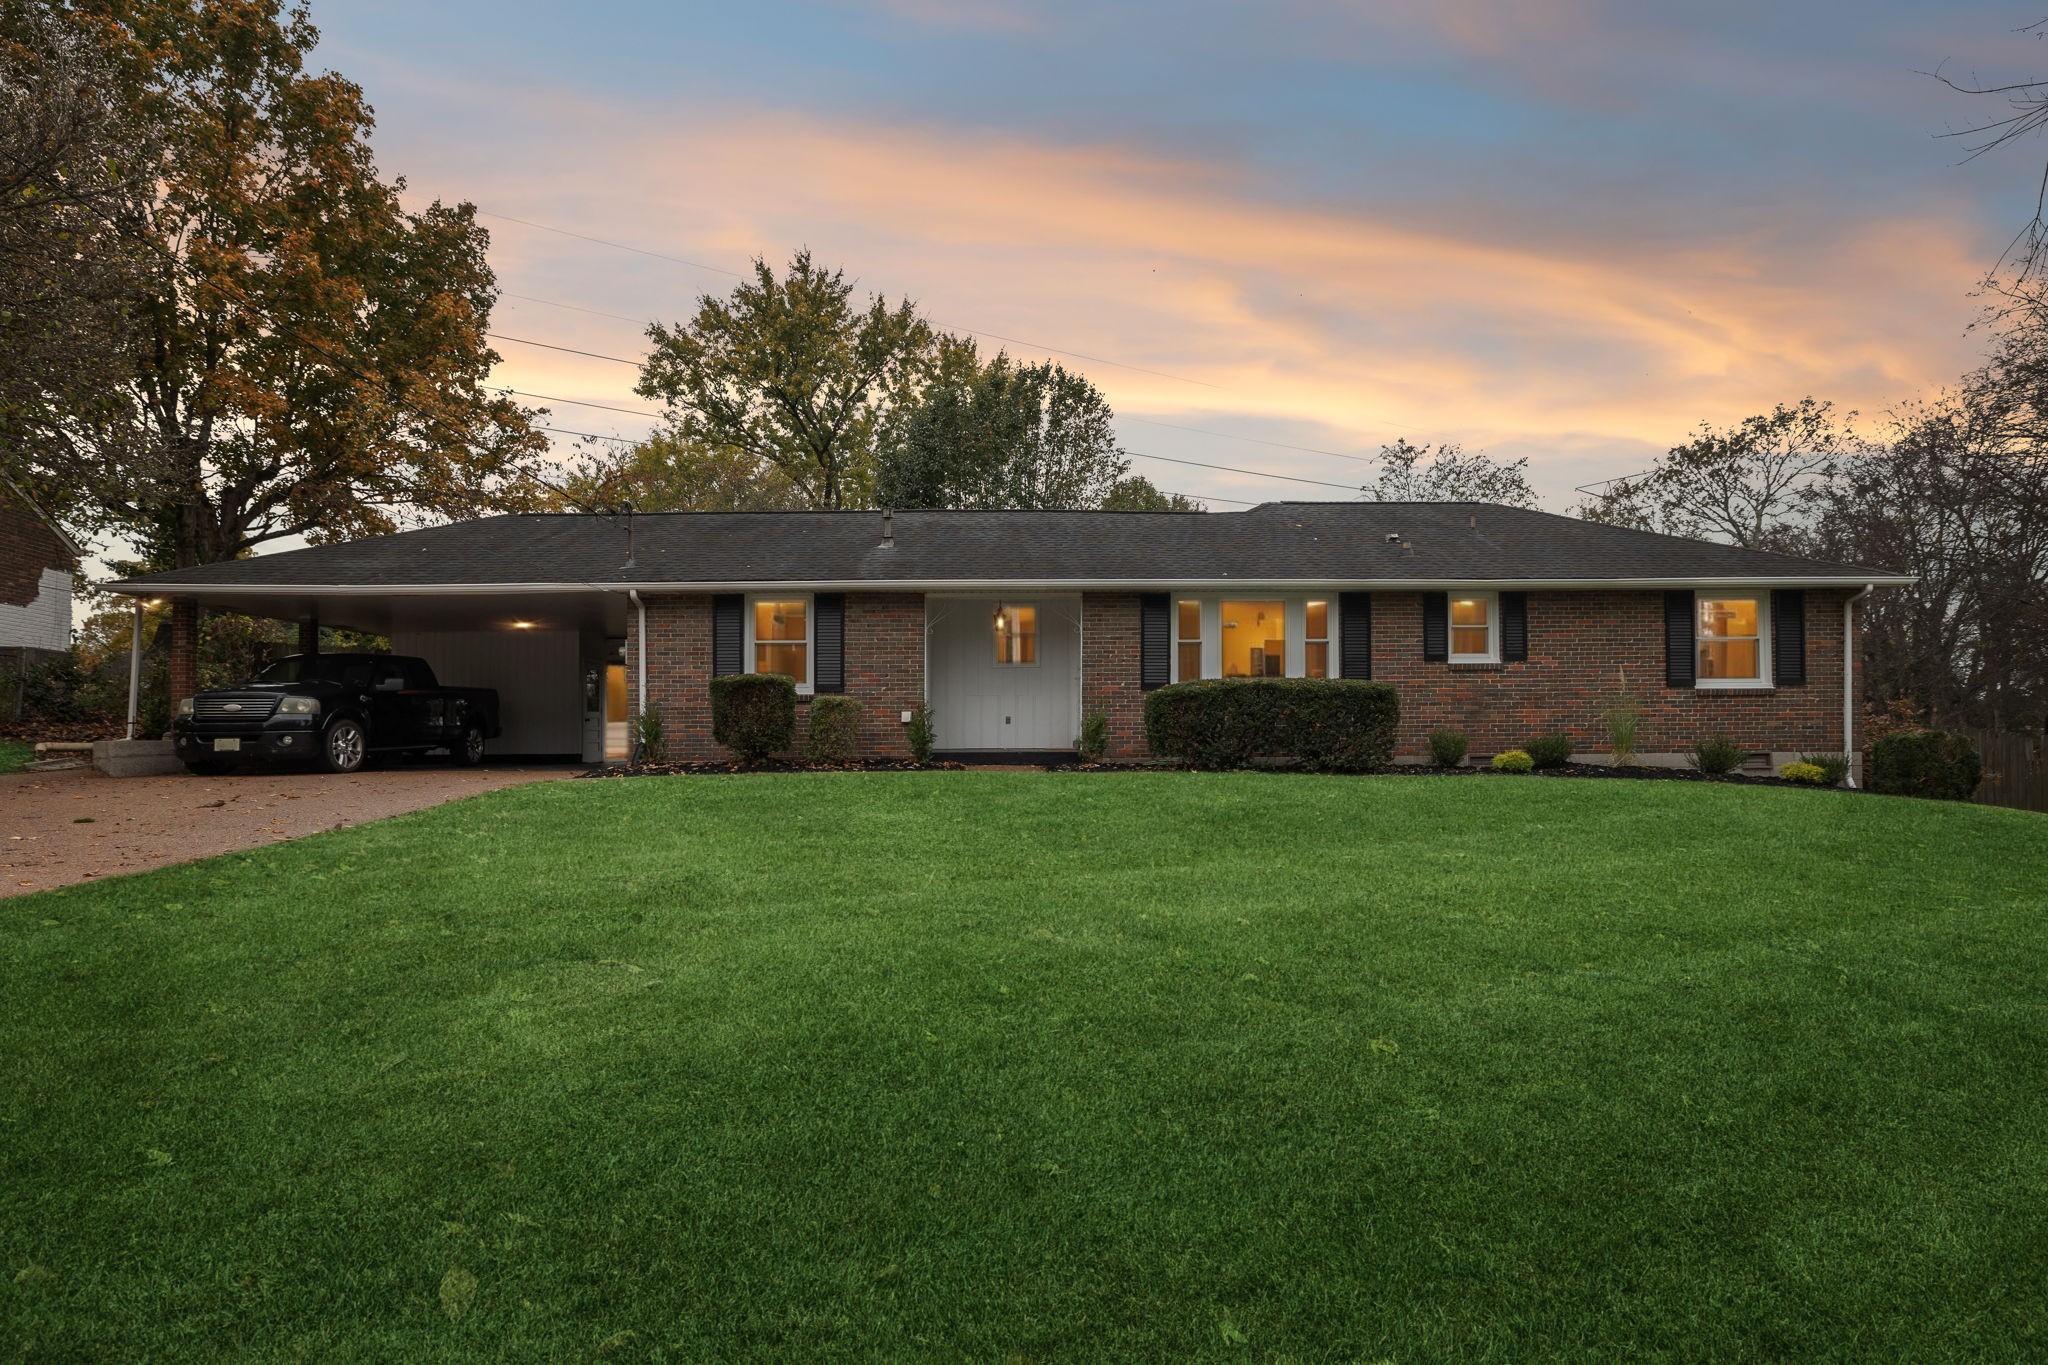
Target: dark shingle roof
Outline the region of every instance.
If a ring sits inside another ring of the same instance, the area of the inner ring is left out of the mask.
[[[634,519],[635,563],[627,566],[624,522],[588,514],[506,515],[130,579],[130,591],[200,587],[576,585],[941,583],[965,582],[1170,584],[1213,580],[1390,583],[1576,582],[1715,579],[1900,581],[1898,574],[1603,525],[1569,517],[1481,503],[1287,502],[1230,513],[1131,513],[1028,511],[894,513],[894,547],[882,547],[879,512],[703,513],[641,514]]]

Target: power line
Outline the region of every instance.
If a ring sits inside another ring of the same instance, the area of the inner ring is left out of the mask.
[[[486,334],[495,339],[557,351],[610,361],[639,369],[643,362],[616,357],[513,336],[489,330]]]
[[[1228,466],[1126,450],[1124,453],[1133,457],[1240,474],[1248,476],[1340,489],[1355,494],[1359,492],[1358,486],[1353,485]]]
[[[660,419],[664,414],[643,410],[630,409],[519,390],[507,387],[485,385],[481,387],[510,395],[522,396],[554,403],[561,403],[629,415]]]
[[[1338,452],[1212,430],[1147,419],[1121,414],[1117,420],[1127,421],[1179,431],[1241,441],[1253,444],[1371,464],[1378,462],[1372,457]],[[1388,423],[1397,426],[1404,424]]]
[[[1127,370],[1177,382],[1211,388],[1222,388],[1215,383],[1046,345],[974,327],[933,318],[932,323],[946,330],[1000,341],[1027,348]],[[479,214],[543,231],[735,278],[747,278],[742,273],[644,248],[490,211],[478,209]]]
[[[642,327],[648,326],[648,320],[579,305],[506,291],[501,291],[500,297],[515,299],[526,302],[627,322]]]

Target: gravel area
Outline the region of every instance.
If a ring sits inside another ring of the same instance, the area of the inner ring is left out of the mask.
[[[345,777],[307,772],[245,772],[214,779],[187,775],[111,780],[89,769],[0,775],[0,897],[18,895],[269,844],[416,810],[503,787],[576,775],[583,769],[570,765],[487,765],[473,770],[421,765],[377,770]]]

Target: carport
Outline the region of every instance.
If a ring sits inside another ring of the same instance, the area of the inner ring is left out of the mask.
[[[299,652],[317,652],[321,627],[340,627],[388,638],[393,653],[425,658],[443,685],[495,688],[499,693],[502,736],[491,744],[491,756],[600,762],[627,758],[625,647],[628,604],[624,595],[580,584],[492,585],[177,585],[141,580],[111,585],[113,591],[136,599],[138,628],[144,601],[170,603],[170,685],[174,699],[197,692],[197,639],[202,608],[293,622],[299,626]],[[136,680],[131,678],[131,734]]]

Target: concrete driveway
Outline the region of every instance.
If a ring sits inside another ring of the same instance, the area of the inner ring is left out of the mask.
[[[472,769],[404,764],[348,776],[289,771],[240,773],[218,778],[179,776],[110,779],[88,769],[0,775],[0,897],[13,896],[259,846],[412,811],[503,787],[572,776],[582,768],[570,765],[489,765]]]

